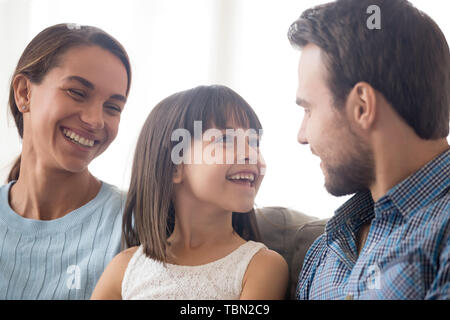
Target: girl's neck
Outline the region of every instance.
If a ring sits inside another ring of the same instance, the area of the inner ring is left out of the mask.
[[[22,160],[19,177],[16,183],[11,187],[9,195],[9,202],[12,209],[18,214],[26,218],[40,220],[50,220],[59,218],[76,209],[82,206],[94,198],[97,194],[101,186],[101,182],[91,175],[87,169],[78,173],[74,173],[66,171],[47,168],[36,163],[30,164]]]
[[[171,245],[176,245],[187,250],[195,250],[196,248],[205,247],[233,240],[236,236],[232,226],[232,212],[227,211],[194,201],[192,199],[184,201],[181,199],[175,202],[175,210],[176,214],[175,221],[174,230],[168,240]]]

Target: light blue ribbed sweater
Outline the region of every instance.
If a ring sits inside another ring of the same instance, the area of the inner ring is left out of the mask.
[[[123,208],[126,195],[115,187],[103,182],[100,190],[95,198],[83,206],[58,219],[46,221],[36,220],[23,218],[12,210],[8,201],[9,190],[14,181],[0,187],[0,299],[89,299],[98,279],[109,262],[120,250],[121,229]]]

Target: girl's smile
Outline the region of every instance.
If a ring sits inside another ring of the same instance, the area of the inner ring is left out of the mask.
[[[257,170],[246,169],[234,173],[226,177],[226,179],[232,183],[242,186],[254,189],[256,181],[259,176],[259,170]]]

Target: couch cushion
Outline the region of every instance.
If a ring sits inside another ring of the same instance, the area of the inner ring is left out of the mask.
[[[298,211],[282,207],[264,207],[256,210],[256,216],[263,243],[269,248],[277,252],[283,256],[288,264],[289,268],[289,283],[288,287],[287,298],[291,299],[295,299],[295,291],[299,274],[303,264],[303,260],[309,248],[316,238],[322,234],[326,223],[329,219],[319,220],[318,218],[306,215]]]

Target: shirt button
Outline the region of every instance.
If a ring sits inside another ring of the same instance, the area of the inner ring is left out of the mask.
[[[352,294],[348,294],[345,298],[345,300],[353,300],[353,295]]]

